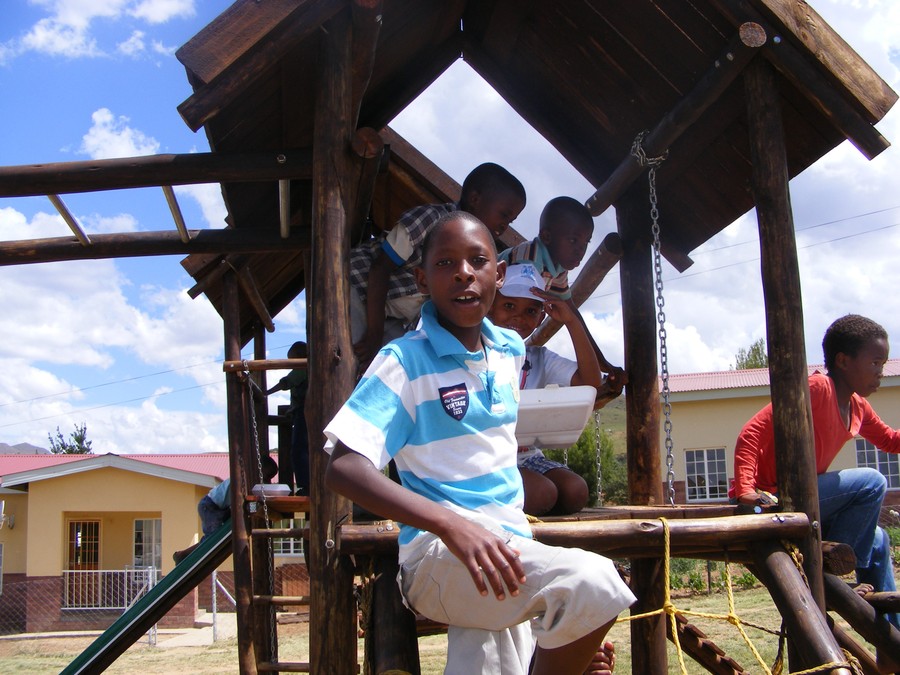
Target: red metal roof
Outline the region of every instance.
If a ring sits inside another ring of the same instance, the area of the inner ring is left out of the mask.
[[[218,452],[216,453],[181,454],[136,454],[120,455],[122,458],[144,462],[151,464],[215,477],[223,481],[229,474],[228,453]],[[14,455],[0,455],[0,477],[7,475],[38,469],[48,469],[64,464],[96,458],[97,454],[76,455],[72,454],[24,455],[12,454]]]
[[[669,388],[671,392],[705,391],[759,387],[769,387],[769,372],[767,368],[759,369],[734,370],[714,372],[675,374],[669,376]],[[883,371],[883,377],[900,376],[900,359],[891,359],[886,362]],[[824,372],[826,368],[821,364],[808,365],[810,374],[817,370]]]

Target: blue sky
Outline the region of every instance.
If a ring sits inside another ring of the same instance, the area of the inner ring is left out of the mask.
[[[221,320],[205,299],[190,300],[185,291],[193,284],[175,257],[57,263],[0,268],[0,367],[5,374],[0,390],[0,442],[48,445],[46,436],[58,427],[65,435],[84,422],[96,452],[192,452],[226,450]],[[0,166],[208,150],[204,132],[191,133],[175,109],[192,91],[173,52],[231,4],[223,0],[5,0],[0,35]],[[847,142],[790,184],[800,253],[809,362],[820,362],[820,338],[830,320],[851,311],[866,314],[884,324],[892,336],[900,336],[900,300],[896,262],[900,257],[900,157],[893,147],[870,163]],[[527,236],[534,236],[541,206],[559,193],[585,200],[594,189],[508,108],[502,100],[460,61],[394,121],[392,125],[459,182],[481,161],[496,161],[513,170],[528,190],[528,206],[514,225]],[[765,334],[755,220],[749,213],[692,254],[696,264],[682,276],[665,266],[670,371],[691,372],[728,369],[737,351]],[[900,6],[896,0],[820,0],[811,4],[896,90],[900,89]],[[89,233],[173,229],[162,192],[149,189],[63,196],[64,201]],[[67,236],[69,231],[46,198],[0,199],[0,240]],[[619,277],[614,270],[583,310],[605,352],[615,362],[623,362]],[[224,210],[215,185],[178,188],[179,201],[190,228],[223,227]],[[275,318],[277,331],[267,337],[271,357],[282,357],[293,340],[303,339],[304,309],[296,302]],[[889,140],[900,145],[900,104],[878,126]],[[596,219],[595,242],[614,227],[612,212]],[[571,348],[561,335],[550,345],[565,353]],[[271,397],[271,407],[288,401],[280,395]],[[438,103],[444,99],[459,102],[450,110]],[[665,204],[659,206],[665,228]]]

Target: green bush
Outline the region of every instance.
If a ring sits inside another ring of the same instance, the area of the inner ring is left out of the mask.
[[[555,461],[566,464],[569,468],[583,477],[588,485],[590,496],[588,506],[598,506],[598,438],[595,424],[593,419],[587,426],[576,443],[567,450],[545,450],[543,454]],[[599,435],[599,447],[600,468],[602,472],[602,491],[604,504],[627,504],[627,475],[624,456],[615,456],[613,442],[602,428]]]

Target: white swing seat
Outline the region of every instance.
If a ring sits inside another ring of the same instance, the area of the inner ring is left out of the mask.
[[[517,442],[521,446],[530,446],[535,445],[541,448],[566,448],[576,443],[591,416],[596,396],[596,388],[587,385],[567,387],[561,387],[552,385],[542,389],[521,390],[516,433]]]

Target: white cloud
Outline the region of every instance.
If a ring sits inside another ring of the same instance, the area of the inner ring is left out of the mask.
[[[85,32],[84,28],[65,24],[53,19],[42,19],[34,25],[26,35],[22,37],[19,51],[33,51],[50,55],[72,58],[101,56],[102,52],[98,46],[95,39]]]
[[[120,42],[117,46],[117,50],[121,53],[127,56],[134,57],[144,52],[146,46],[144,40],[144,35],[143,31],[135,30],[127,40]]]
[[[200,207],[205,221],[208,227],[214,229],[222,229],[226,225],[225,220],[227,212],[219,184],[215,183],[177,186],[175,192],[177,196],[186,196],[195,201]]]
[[[92,214],[84,216],[79,219],[86,232],[90,234],[94,233],[100,234],[130,232],[134,232],[138,230],[138,223],[136,219],[133,215],[124,213],[113,216],[103,216],[99,214]]]
[[[193,0],[142,0],[127,12],[132,16],[143,19],[152,24],[164,23],[174,18],[192,18],[196,13]]]
[[[129,126],[129,118],[124,116],[115,117],[108,108],[100,108],[92,114],[92,125],[88,132],[83,136],[80,152],[88,155],[94,159],[102,159],[120,157],[129,157],[156,154],[161,144],[152,137],[146,135],[142,132]]]

